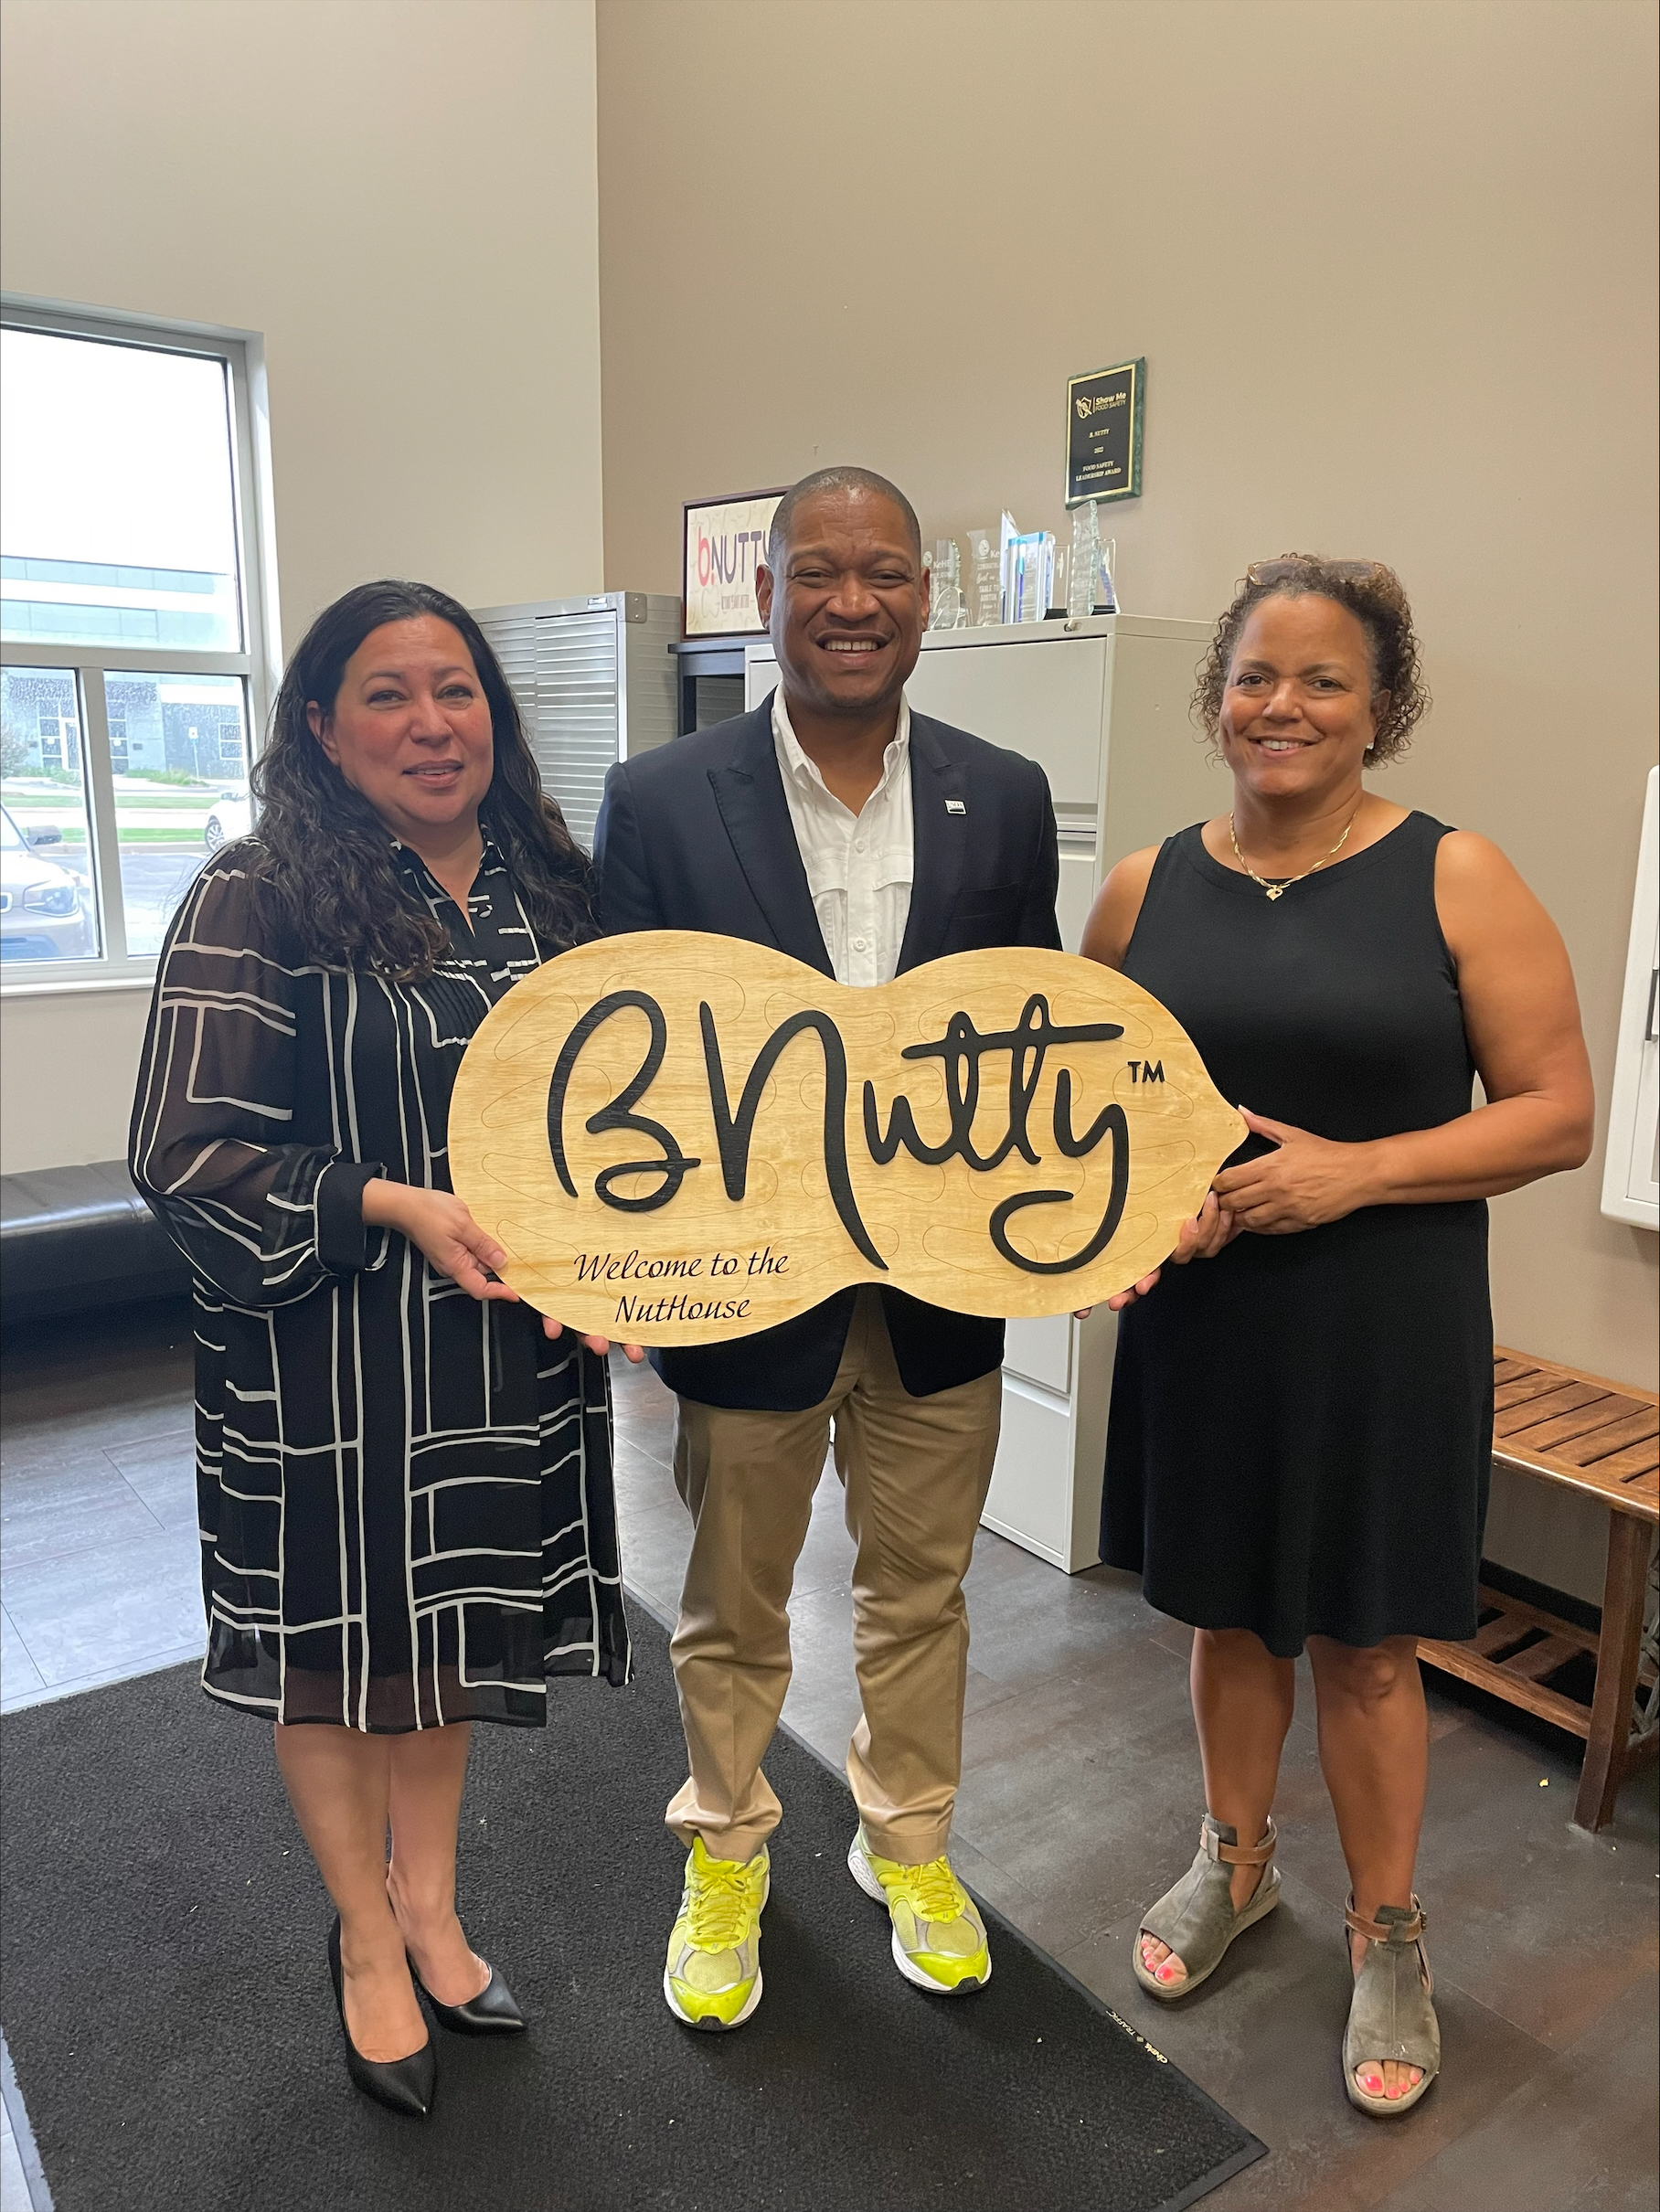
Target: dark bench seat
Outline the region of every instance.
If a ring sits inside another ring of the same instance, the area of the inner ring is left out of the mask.
[[[182,1294],[189,1290],[189,1268],[135,1190],[124,1162],[115,1161],[0,1175],[0,1324],[10,1329],[28,1320],[101,1306]]]

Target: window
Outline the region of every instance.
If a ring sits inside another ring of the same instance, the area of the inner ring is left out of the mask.
[[[262,393],[257,341],[5,304],[0,335],[0,988],[147,974],[176,909],[210,851],[249,829],[250,733],[261,726],[274,687],[274,587],[262,549],[270,521],[255,441]]]

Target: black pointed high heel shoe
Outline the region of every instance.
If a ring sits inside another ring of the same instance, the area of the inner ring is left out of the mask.
[[[353,2042],[345,2015],[340,1921],[336,1916],[328,1941],[329,1968],[346,2048],[347,2071],[355,2086],[367,2097],[402,2116],[426,2118],[431,2111],[436,2087],[436,2058],[431,2037],[416,2051],[392,2062],[374,2062],[363,2057]]]
[[[524,2033],[527,2024],[502,1976],[492,1967],[486,1986],[474,1997],[458,2005],[446,2005],[438,2001],[426,1987],[411,1956],[409,1966],[418,1993],[430,2007],[442,2026],[453,2033],[475,2036],[494,2036]]]

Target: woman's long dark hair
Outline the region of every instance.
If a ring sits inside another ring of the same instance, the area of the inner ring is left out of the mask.
[[[528,920],[543,942],[564,947],[591,934],[591,865],[571,838],[558,805],[544,792],[518,709],[498,661],[471,612],[447,595],[423,583],[385,579],[350,590],[317,617],[291,657],[272,716],[267,745],[250,781],[260,807],[250,873],[265,883],[307,958],[326,966],[375,970],[403,981],[430,973],[448,945],[442,925],[410,899],[398,870],[386,824],[328,758],[308,726],[308,704],[332,714],[347,664],[366,638],[381,625],[431,615],[454,627],[467,646],[489,706],[494,737],[494,773],[479,813],[510,869]]]

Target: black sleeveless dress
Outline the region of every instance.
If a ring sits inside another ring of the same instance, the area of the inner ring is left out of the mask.
[[[1395,1634],[1460,1640],[1475,1634],[1477,1573],[1490,1469],[1493,1351],[1484,1201],[1366,1207],[1335,1223],[1284,1236],[1240,1235],[1218,1257],[1165,1270],[1155,1291],[1120,1317],[1101,1519],[1103,1558],[1143,1574],[1145,1596],[1160,1611],[1200,1627],[1252,1629],[1277,1655],[1294,1656],[1311,1632],[1365,1647]],[[1447,826],[1416,812],[1375,845],[1269,899],[1259,886],[1210,857],[1195,825],[1161,847],[1123,967],[1183,1024],[1223,1095],[1256,1112],[1339,1142],[1360,1142],[1442,1124],[1471,1111],[1473,1073],[1455,971],[1433,904],[1434,854]],[[1235,1163],[1272,1148],[1253,1136]]]

